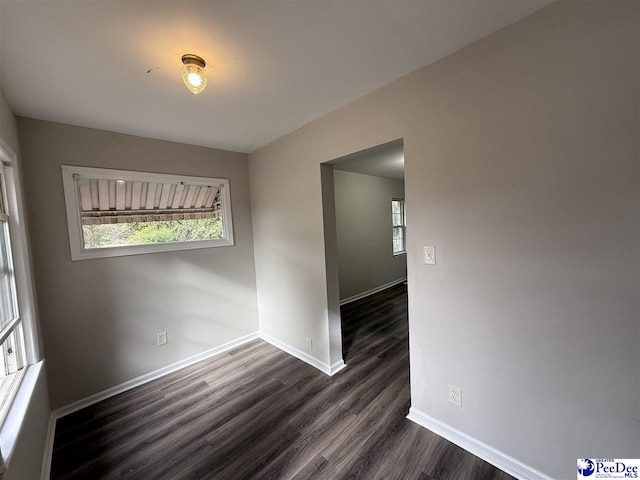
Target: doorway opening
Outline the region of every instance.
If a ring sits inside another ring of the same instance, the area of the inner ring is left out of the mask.
[[[406,295],[407,264],[406,259],[406,226],[404,180],[404,142],[400,139],[326,162],[322,165],[323,207],[330,319],[336,328],[332,329],[335,335],[339,330],[342,359],[347,363],[371,342],[392,342],[399,337],[384,339],[383,335],[394,333],[402,337],[407,330]],[[384,315],[393,310],[396,316],[405,316],[397,326],[394,319]]]

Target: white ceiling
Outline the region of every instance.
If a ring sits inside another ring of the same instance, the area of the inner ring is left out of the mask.
[[[334,169],[375,176],[400,180],[404,180],[404,152],[402,140],[397,140],[382,145],[370,148],[326,163],[334,164]]]
[[[551,0],[327,1],[323,0],[273,1],[142,1],[0,0],[0,85],[17,115],[138,135],[249,153],[281,136],[545,6]],[[180,56],[190,52],[204,57],[208,64],[209,84],[204,92],[196,96],[188,91],[180,78]]]

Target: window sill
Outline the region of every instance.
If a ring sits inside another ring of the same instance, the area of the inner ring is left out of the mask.
[[[12,455],[30,403],[43,365],[43,360],[35,364],[25,367],[25,371],[22,380],[17,388],[16,394],[11,404],[7,415],[0,429],[0,451],[4,460],[4,468],[8,467]],[[0,473],[2,473],[2,465],[0,465]]]
[[[394,258],[395,256],[406,255],[406,250],[404,251],[393,253]]]
[[[0,382],[0,425],[2,425],[6,417],[14,399],[15,399],[16,393],[20,386],[25,373],[26,368],[23,368],[5,377]]]
[[[138,245],[85,249],[76,252],[72,251],[72,261],[99,258],[104,258],[145,254],[155,253],[209,248],[214,247],[234,246],[233,240],[222,239],[204,240],[185,242],[173,242]]]

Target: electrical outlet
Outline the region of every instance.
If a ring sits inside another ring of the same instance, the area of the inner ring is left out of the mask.
[[[167,332],[165,331],[166,332],[161,332],[157,334],[157,342],[158,346],[160,346],[168,343]]]
[[[461,389],[458,387],[450,385],[448,385],[448,400],[449,402],[458,406],[461,407]]]
[[[312,352],[313,350],[313,345],[312,338],[307,338],[307,348],[309,352]]]

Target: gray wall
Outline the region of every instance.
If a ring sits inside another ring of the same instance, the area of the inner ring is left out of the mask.
[[[5,475],[5,480],[16,479],[39,478],[44,451],[44,445],[47,433],[50,412],[49,397],[44,364],[34,382],[33,392],[24,416],[16,442],[8,460],[8,469]],[[18,129],[14,114],[5,98],[4,93],[0,89],[0,139],[18,155],[18,164],[20,165]],[[6,458],[8,452],[2,452]]]
[[[17,154],[19,151],[19,145],[17,125],[15,116],[1,89],[0,91],[0,138]]]
[[[366,292],[406,276],[406,255],[392,255],[392,233],[391,200],[395,198],[404,198],[404,181],[337,170],[334,170],[334,180],[340,295],[341,300]]]
[[[559,479],[575,477],[575,459],[587,455],[637,458],[640,447],[639,276],[639,51],[638,2],[557,2],[533,15],[273,142],[250,156],[260,328],[301,349],[306,336],[321,332],[329,321],[324,259],[320,163],[399,138],[404,138],[408,235],[408,265],[412,407]],[[447,403],[447,383],[462,387],[462,409]],[[422,265],[421,246],[436,245],[437,266]],[[332,345],[328,335],[318,344],[317,358],[329,358]]]
[[[52,408],[57,408],[258,330],[247,160],[247,155],[28,119],[18,118],[23,159],[24,179],[35,272]],[[201,176],[229,178],[236,246],[71,262],[61,172],[62,164]],[[156,333],[167,330],[169,343],[159,347],[156,342]]]

